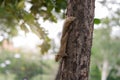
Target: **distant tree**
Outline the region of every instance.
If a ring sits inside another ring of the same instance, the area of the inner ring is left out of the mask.
[[[92,63],[95,63],[98,67],[101,72],[101,80],[107,80],[107,77],[111,78],[110,77],[111,73],[115,72],[113,70],[113,69],[118,70],[119,67],[117,67],[115,66],[119,66],[118,60],[119,62],[119,53],[120,37],[113,36],[111,35],[113,24],[110,24],[115,21],[112,21],[112,20],[108,18],[104,18],[101,23],[101,28],[97,29],[94,30],[94,35],[93,44],[92,53],[93,51],[92,58]],[[117,71],[116,74],[117,76]],[[111,72],[112,71],[114,72]]]

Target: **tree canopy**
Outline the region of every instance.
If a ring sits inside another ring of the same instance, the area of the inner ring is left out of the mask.
[[[57,22],[57,19],[58,15],[56,14],[62,14],[60,15],[58,16],[60,17],[62,18],[65,12],[66,6],[66,1],[56,0],[0,0],[0,36],[2,36],[4,38],[8,38],[8,39],[12,37],[17,35],[19,30],[21,29],[25,31],[26,33],[31,31],[35,33],[42,41],[43,39],[43,43],[41,45],[40,43],[41,53],[45,53],[50,47],[50,39],[47,34],[47,31],[42,27],[38,21],[41,18],[45,19],[43,20],[48,20],[52,22]]]

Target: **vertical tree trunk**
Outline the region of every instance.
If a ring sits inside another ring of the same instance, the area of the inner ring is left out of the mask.
[[[68,4],[66,17],[67,16],[72,16],[76,17],[76,20],[70,25],[71,29],[68,40],[67,45],[66,52],[68,56],[62,59],[60,63],[60,67],[59,68],[58,73],[55,80],[88,80],[89,71],[90,57],[91,53],[92,39],[93,30],[94,12],[95,4],[95,0],[67,0]]]
[[[108,62],[109,61],[105,60],[104,59],[102,69],[101,80],[106,80],[108,75]]]

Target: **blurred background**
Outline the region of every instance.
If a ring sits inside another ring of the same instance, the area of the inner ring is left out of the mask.
[[[0,80],[54,80],[54,79],[56,75],[59,63],[54,62],[54,57],[58,50],[59,50],[61,33],[62,29],[62,25],[64,21],[66,9],[66,1],[58,0],[0,0]],[[91,56],[90,76],[90,80],[120,80],[120,1],[118,0],[96,0],[95,15],[94,24],[93,44]]]

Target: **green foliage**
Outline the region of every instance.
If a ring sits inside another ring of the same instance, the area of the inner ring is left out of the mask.
[[[47,32],[43,27],[42,28],[38,22],[38,21],[41,16],[44,20],[48,20],[53,22],[57,22],[57,16],[59,16],[54,14],[57,13],[62,13],[64,16],[64,11],[66,8],[66,1],[56,0],[1,0],[0,3],[0,31],[4,38],[4,34],[6,34],[9,36],[6,38],[10,38],[17,35],[20,28],[26,32],[26,33],[30,31],[34,32],[42,41],[43,39],[43,43],[40,45],[38,46],[42,49],[40,50],[42,54],[46,53],[50,48],[50,39],[47,34]],[[28,6],[31,5],[30,9],[26,10],[26,6]]]
[[[100,19],[96,18],[94,20],[94,24],[100,24],[101,23]]]
[[[109,76],[108,74],[107,80],[119,80],[120,79],[120,75],[118,70],[116,68],[112,68],[109,73]]]
[[[41,16],[45,19],[43,20],[48,20],[46,19],[56,22],[56,17],[53,12],[62,13],[61,10],[65,10],[66,8],[66,1],[58,0],[31,0],[30,3],[33,4],[33,5],[30,10],[32,10],[30,11],[36,15],[38,12],[40,15]]]
[[[47,52],[50,48],[51,47],[50,44],[51,39],[48,36],[48,32],[42,27],[38,21],[41,18],[45,19],[43,20],[48,20],[52,22],[57,22],[57,17],[59,16],[55,14],[57,13],[58,15],[59,13],[62,14],[58,17],[64,18],[63,17],[66,7],[66,1],[58,0],[0,0],[0,36],[3,36],[6,40],[6,38],[9,39],[17,35],[20,29],[26,32],[32,31],[34,33],[39,37],[42,42],[41,44],[38,44],[38,47],[40,47],[40,50],[42,54],[47,53]],[[28,77],[32,79],[34,77],[38,75],[45,74],[43,75],[47,74],[46,75],[51,73],[50,70],[50,69],[53,70],[57,67],[50,64],[49,63],[51,62],[45,63],[48,61],[44,62],[40,61],[40,55],[37,62],[37,60],[34,62],[29,56],[29,59],[23,58],[25,57],[21,55],[21,57],[19,58],[15,58],[14,55],[15,55],[14,52],[4,51],[4,50],[0,52],[0,55],[2,55],[0,61],[0,63],[4,63],[6,59],[7,60],[9,60],[12,62],[10,64],[5,66],[6,67],[0,67],[0,72],[5,75],[7,70],[10,74],[15,74],[15,80],[23,80],[24,77]],[[26,6],[31,6],[30,9],[26,9]],[[6,34],[7,36],[7,37],[5,36]],[[13,80],[12,78],[11,80]]]
[[[119,77],[114,75],[119,75],[118,70],[119,72],[119,60],[120,62],[119,55],[120,57],[119,50],[120,44],[120,40],[119,36],[118,38],[115,38],[111,37],[112,27],[113,24],[110,23],[115,22],[110,20],[112,19],[107,17],[103,19],[102,18],[101,23],[102,23],[100,28],[94,30],[94,34],[92,50],[92,63],[93,63],[97,64],[95,65],[101,69],[102,69],[103,64],[104,60],[107,60],[109,64],[108,67],[112,68],[111,69],[107,69],[109,75],[105,77],[109,78],[106,80],[115,80],[119,79]],[[118,68],[115,67],[118,66]],[[96,68],[94,67],[93,67],[94,69]],[[93,64],[91,65],[94,66]],[[92,73],[91,74],[92,76]]]
[[[33,56],[30,57],[29,54],[31,53],[19,53],[20,57],[18,58],[15,57],[16,54],[13,52],[6,51],[2,51],[1,50],[0,55],[2,55],[0,58],[0,65],[3,63],[7,66],[2,67],[0,66],[0,73],[6,75],[6,74],[10,75],[13,74],[15,75],[15,79],[13,80],[23,80],[23,78],[29,78],[30,80],[34,80],[31,78],[33,78],[40,75],[52,75],[52,76],[55,75],[55,72],[52,71],[54,71],[57,69],[57,65],[51,60],[48,61],[48,60],[45,61],[40,59],[40,56],[36,56],[36,58],[34,61],[32,58]],[[10,64],[7,64],[5,63],[7,59],[8,60],[10,61]],[[28,60],[26,57],[28,57],[29,56]],[[27,55],[27,56],[24,55],[28,54]],[[50,73],[52,72],[52,74]]]
[[[6,74],[0,74],[0,80],[14,80],[15,75],[11,74],[10,75]]]
[[[93,64],[92,65],[90,68],[90,80],[101,80],[101,72],[98,67],[97,65]]]

